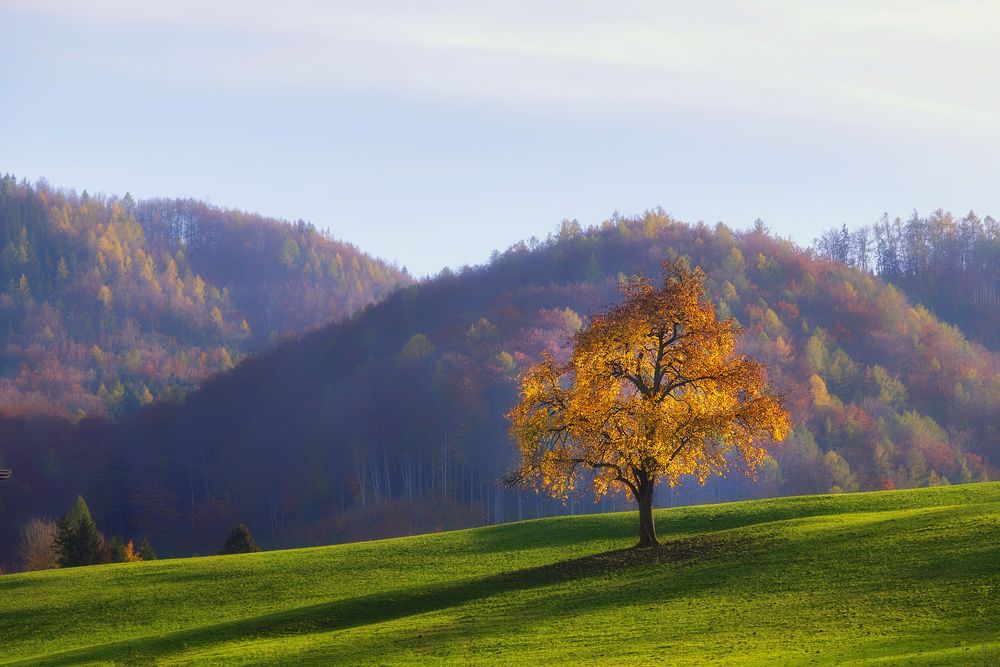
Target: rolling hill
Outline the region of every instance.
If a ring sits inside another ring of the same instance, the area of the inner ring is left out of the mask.
[[[661,549],[634,551],[635,513],[546,519],[433,535],[289,551],[101,566],[0,576],[0,614],[4,628],[1,664],[71,665],[113,662],[136,664],[422,664],[429,661],[460,664],[571,664],[646,663],[697,664],[721,660],[734,664],[992,664],[1000,655],[1000,531],[1000,483],[986,483],[929,489],[787,498],[660,510],[657,514],[660,535],[668,541]]]
[[[1000,358],[910,301],[890,284],[771,235],[762,225],[744,232],[675,221],[658,210],[633,218],[615,218],[587,231],[568,221],[547,241],[517,244],[482,267],[461,269],[400,290],[354,316],[267,351],[210,380],[180,404],[156,403],[123,420],[84,419],[74,423],[37,417],[0,420],[0,463],[17,469],[17,481],[3,490],[0,524],[13,530],[33,515],[61,516],[77,494],[84,494],[102,531],[149,539],[162,555],[213,551],[235,521],[246,521],[264,546],[299,546],[399,535],[537,517],[629,508],[624,498],[609,498],[596,505],[586,496],[569,497],[565,503],[496,484],[513,462],[504,414],[515,402],[518,374],[547,350],[555,352],[588,315],[617,300],[617,279],[639,272],[655,277],[662,259],[679,257],[706,270],[708,290],[722,315],[735,315],[747,331],[740,348],[765,362],[797,425],[793,436],[775,451],[756,482],[732,476],[658,492],[657,506],[793,494],[930,486],[984,480],[995,476],[1000,454],[995,415],[1000,408]]]

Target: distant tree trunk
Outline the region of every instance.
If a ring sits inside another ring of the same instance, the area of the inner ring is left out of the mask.
[[[655,487],[650,481],[639,486],[638,502],[639,508],[639,520],[640,526],[638,547],[641,548],[657,546],[659,544],[656,537],[653,510],[653,492]]]

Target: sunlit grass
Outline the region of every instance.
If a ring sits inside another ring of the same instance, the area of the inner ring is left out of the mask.
[[[551,663],[668,662],[894,663],[996,663],[1000,658],[1000,483],[907,491],[794,498],[664,510],[656,515],[661,540],[677,540],[667,554],[650,561],[627,553],[587,558],[633,544],[636,514],[560,518],[411,538],[269,553],[103,566],[0,577],[0,660],[69,665],[92,662],[301,663],[395,664],[433,661]]]

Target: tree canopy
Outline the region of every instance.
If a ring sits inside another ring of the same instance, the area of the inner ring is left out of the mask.
[[[573,335],[570,359],[561,365],[550,353],[523,375],[520,402],[510,411],[511,433],[520,446],[520,465],[509,481],[539,486],[558,496],[574,488],[586,470],[599,497],[609,492],[629,492],[640,505],[640,547],[657,544],[651,510],[653,490],[662,479],[674,487],[684,475],[694,475],[702,484],[710,474],[725,474],[737,460],[751,474],[764,462],[766,453],[760,441],[785,439],[790,430],[790,419],[779,398],[768,390],[764,365],[734,351],[741,329],[733,318],[717,320],[713,304],[706,298],[702,271],[688,271],[682,262],[664,263],[664,285],[658,289],[642,276],[622,282],[624,303],[593,316],[589,325]]]

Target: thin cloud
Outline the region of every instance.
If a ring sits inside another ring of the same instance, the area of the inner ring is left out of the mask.
[[[370,90],[470,104],[498,105],[518,112],[632,117],[719,110],[777,118],[889,128],[912,128],[979,133],[981,138],[1000,140],[1000,95],[994,85],[1000,61],[1000,45],[989,33],[1000,17],[1000,9],[983,3],[845,2],[828,5],[784,1],[688,3],[602,2],[538,4],[519,2],[344,3],[302,2],[284,4],[228,2],[133,3],[107,0],[82,4],[49,0],[9,0],[0,7],[47,22],[84,26],[79,42],[61,45],[63,58],[141,78],[158,78],[172,83],[253,89],[337,91]]]

